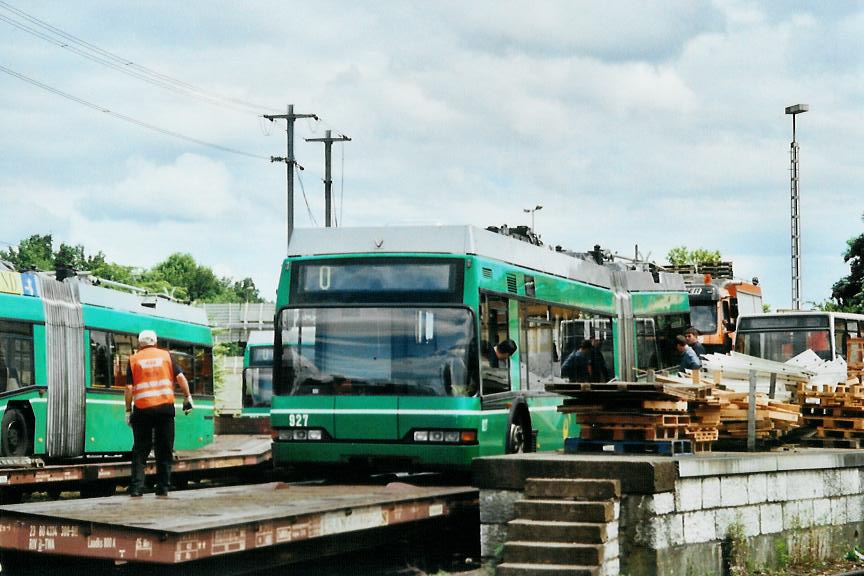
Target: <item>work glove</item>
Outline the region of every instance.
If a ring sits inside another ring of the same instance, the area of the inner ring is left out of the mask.
[[[127,425],[131,427],[131,416],[132,412],[130,411],[126,411],[125,414],[125,421]]]
[[[191,398],[188,398],[184,400],[183,407],[183,412],[187,415],[193,410],[194,406]]]

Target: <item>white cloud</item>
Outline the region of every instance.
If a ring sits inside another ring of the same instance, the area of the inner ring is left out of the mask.
[[[782,108],[797,101],[811,103],[811,112],[801,118],[805,300],[821,300],[844,269],[841,257],[846,239],[861,232],[861,142],[864,137],[861,39],[864,11],[860,5],[728,0],[709,2],[561,2],[549,0],[530,5],[513,2],[288,3],[160,3],[144,5],[48,2],[26,9],[56,26],[160,72],[229,96],[322,115],[324,123],[297,122],[295,148],[311,210],[323,222],[323,146],[301,140],[329,129],[352,136],[352,142],[334,147],[335,209],[349,225],[421,222],[489,224],[528,223],[522,208],[541,203],[536,224],[547,242],[585,250],[597,242],[629,256],[634,244],[660,258],[675,244],[716,249],[735,258],[741,274],[761,276],[767,294],[779,301],[788,296],[788,150],[791,125]],[[151,265],[174,251],[188,252],[223,275],[250,276],[270,294],[284,249],[285,165],[217,152],[134,127],[1,74],[0,209],[8,226],[0,240],[11,242],[45,230],[131,265]],[[162,128],[264,156],[285,154],[284,125],[166,93],[9,28],[0,38],[8,66],[65,91]],[[295,188],[297,226],[312,225],[298,184]],[[344,203],[341,199],[341,157],[345,153]]]

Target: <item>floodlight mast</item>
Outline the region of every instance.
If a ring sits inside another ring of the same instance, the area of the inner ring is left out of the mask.
[[[790,169],[791,213],[791,259],[792,281],[792,310],[800,310],[802,293],[801,284],[801,231],[800,208],[799,167],[799,147],[797,142],[796,125],[796,115],[809,111],[809,104],[797,104],[785,108],[786,114],[792,115],[793,137],[791,144],[790,159],[791,164]]]

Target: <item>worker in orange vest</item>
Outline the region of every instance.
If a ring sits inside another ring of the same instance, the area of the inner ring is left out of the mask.
[[[132,427],[134,439],[132,461],[132,476],[128,492],[131,497],[140,497],[144,490],[146,460],[154,446],[157,467],[156,496],[166,496],[169,490],[174,439],[174,381],[179,385],[184,395],[183,411],[188,414],[193,408],[188,381],[177,364],[173,362],[169,352],[156,347],[158,335],[152,330],[143,330],[138,337],[139,351],[130,357],[127,372],[127,382],[125,394],[126,414],[126,423]]]

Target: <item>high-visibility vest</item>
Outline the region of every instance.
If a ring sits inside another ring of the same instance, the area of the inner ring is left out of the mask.
[[[151,408],[165,404],[173,404],[174,400],[173,382],[174,378],[172,361],[170,355],[167,351],[154,347],[146,347],[130,357],[130,368],[132,372],[133,386],[133,402],[135,407],[141,409]]]

